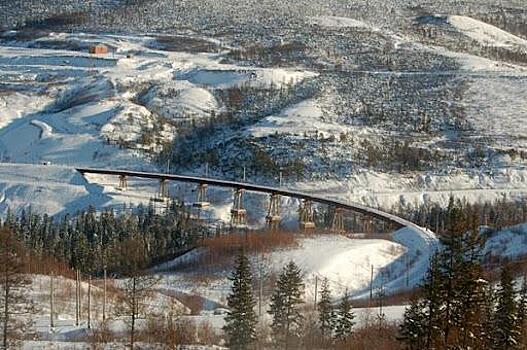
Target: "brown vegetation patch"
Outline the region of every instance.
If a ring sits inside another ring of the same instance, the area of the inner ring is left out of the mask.
[[[203,263],[212,265],[229,261],[242,250],[247,254],[264,253],[268,253],[278,248],[293,247],[296,243],[296,235],[291,232],[283,231],[268,232],[266,231],[254,231],[246,233],[226,235],[205,239],[201,245],[207,248],[207,254],[203,256]]]

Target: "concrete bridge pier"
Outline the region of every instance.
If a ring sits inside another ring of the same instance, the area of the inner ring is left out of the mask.
[[[243,199],[244,189],[238,188],[234,193],[234,200],[233,207],[231,210],[231,226],[236,228],[245,227],[247,223],[247,212],[243,204]]]
[[[333,211],[333,216],[331,226],[331,231],[334,233],[341,234],[345,233],[344,218],[344,209],[339,207],[335,207]]]
[[[160,199],[164,199],[169,198],[168,180],[163,178],[159,180],[159,195]]]
[[[299,226],[300,230],[306,231],[313,230],[316,228],[314,220],[314,216],[313,205],[312,201],[303,199],[300,205],[299,212]]]
[[[268,213],[266,219],[267,224],[270,231],[277,231],[280,225],[281,220],[280,205],[280,195],[274,193],[270,195],[270,200],[268,209]]]
[[[128,188],[127,177],[126,175],[119,175],[119,184],[118,189],[123,190],[127,189]]]
[[[197,191],[197,195],[196,202],[192,205],[195,207],[202,208],[206,208],[210,206],[210,204],[207,199],[207,191],[208,185],[203,183],[202,183],[198,185]]]
[[[363,215],[363,232],[366,233],[373,233],[373,219],[369,216],[365,215],[364,217]]]

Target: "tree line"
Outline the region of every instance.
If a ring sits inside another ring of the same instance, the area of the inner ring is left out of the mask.
[[[438,203],[422,203],[417,205],[410,203],[399,203],[393,206],[391,211],[399,216],[403,217],[421,226],[429,229],[438,234],[446,234],[452,225],[464,225],[464,229],[474,229],[477,227],[483,227],[488,234],[496,232],[504,228],[527,222],[527,200],[504,197],[493,201],[471,203],[464,199],[458,198],[450,196],[448,206],[442,206]],[[459,213],[459,215],[453,215],[454,211]],[[451,222],[455,220],[459,222]]]
[[[31,208],[22,210],[17,217],[9,210],[4,221],[0,223],[0,227],[9,228],[32,252],[45,256],[52,256],[66,263],[71,267],[90,274],[99,274],[106,268],[109,272],[120,273],[125,269],[128,257],[122,254],[121,244],[134,237],[140,242],[145,252],[145,260],[150,264],[163,260],[194,244],[202,233],[200,228],[192,225],[189,214],[182,203],[172,202],[163,213],[157,213],[152,202],[147,206],[140,205],[133,209],[117,214],[112,208],[98,214],[93,206],[72,216],[68,214],[61,218],[54,218],[46,214],[42,215],[31,210]]]

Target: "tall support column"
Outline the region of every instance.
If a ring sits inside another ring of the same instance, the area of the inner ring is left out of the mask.
[[[118,189],[123,190],[127,189],[128,185],[127,180],[127,176],[125,175],[119,175],[119,184]]]
[[[168,184],[168,180],[166,179],[160,179],[159,193],[159,197],[162,199],[168,198],[169,197]]]
[[[243,199],[244,189],[239,189],[235,190],[234,196],[234,200],[233,207],[231,210],[231,227],[242,227],[246,226],[247,222],[247,212],[243,205]]]
[[[312,201],[306,200],[302,200],[299,210],[299,228],[302,230],[310,230],[315,229],[314,214],[313,208]]]
[[[351,214],[352,223],[351,224],[351,232],[354,233],[360,232],[359,231],[357,221],[357,213],[353,212]]]
[[[195,207],[201,208],[205,208],[210,206],[210,204],[207,200],[207,191],[208,185],[203,183],[198,185],[197,192],[196,202],[192,205]]]
[[[363,229],[364,233],[372,233],[373,231],[373,219],[369,216],[363,216]]]
[[[344,218],[344,209],[339,207],[335,207],[333,212],[333,216],[332,220],[331,227],[332,232],[339,234],[341,234],[345,233]]]
[[[266,221],[268,225],[269,231],[274,231],[278,230],[281,221],[280,204],[280,195],[274,193],[270,196],[270,200],[268,209],[268,213],[266,217]]]

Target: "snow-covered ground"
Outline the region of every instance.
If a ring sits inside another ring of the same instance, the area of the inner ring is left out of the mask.
[[[494,26],[472,18],[465,16],[459,16],[453,15],[447,17],[447,23],[451,25],[462,33],[479,42],[485,45],[501,47],[518,46],[525,48],[527,48],[527,40],[514,35]]]
[[[10,46],[0,46],[0,77],[8,83],[11,89],[0,95],[0,154],[2,159],[16,162],[35,163],[46,161],[61,164],[137,167],[148,166],[142,150],[158,152],[163,144],[173,139],[180,125],[184,127],[209,117],[220,108],[211,90],[242,85],[276,87],[301,81],[315,73],[298,70],[253,68],[220,63],[220,54],[194,54],[156,50],[145,47],[155,39],[149,37],[53,33],[37,40],[40,47],[53,46],[58,40],[65,46],[71,45],[71,49],[27,48],[35,42],[10,42]],[[105,44],[112,52],[104,55],[90,55],[87,48],[95,43]],[[115,144],[126,145],[127,152]]]
[[[256,278],[268,279],[279,274],[283,267],[290,261],[294,261],[302,271],[305,285],[305,298],[308,302],[314,300],[315,290],[322,279],[327,278],[336,298],[340,297],[347,291],[354,297],[363,298],[368,297],[371,282],[375,291],[382,287],[389,294],[415,286],[421,281],[427,270],[429,259],[437,248],[437,240],[434,234],[410,228],[406,228],[395,232],[393,241],[377,239],[352,239],[339,235],[316,235],[299,238],[294,247],[280,248],[268,253],[254,254],[250,256]],[[195,271],[177,272],[179,266],[199,265],[201,257],[206,255],[206,250],[202,248],[161,266],[160,270],[172,270],[164,275],[164,288],[187,294],[198,294],[216,304],[225,305],[230,283],[228,278],[231,269],[211,271],[205,266],[202,270],[198,266]],[[373,281],[370,275],[373,268]]]
[[[315,17],[310,17],[309,22],[313,25],[330,28],[336,29],[349,28],[356,28],[363,29],[372,30],[375,28],[370,25],[362,21],[351,18],[346,17],[330,16],[319,16]]]
[[[527,254],[527,223],[507,228],[490,235],[486,242],[484,253],[485,255],[490,254],[494,256],[498,256],[511,259],[522,258]]]
[[[261,68],[220,63],[224,53],[190,53],[158,50],[153,36],[51,33],[38,39],[23,42],[9,41],[7,46],[0,46],[0,75],[9,85],[7,92],[0,94],[0,159],[7,163],[51,164],[152,170],[158,167],[149,159],[177,134],[180,126],[202,121],[224,108],[214,95],[214,90],[243,84],[278,87],[317,75],[309,71],[279,68]],[[286,179],[287,186],[376,207],[388,208],[401,202],[414,203],[433,201],[445,203],[451,194],[472,201],[524,195],[527,190],[527,167],[504,155],[489,159],[488,167],[481,169],[449,169],[401,174],[356,168],[346,177],[335,176],[311,181],[292,183]],[[412,50],[432,52],[457,60],[462,64],[462,73],[472,79],[461,103],[466,109],[468,119],[478,135],[487,136],[502,147],[524,148],[525,122],[518,116],[527,113],[524,103],[527,93],[523,83],[527,76],[526,68],[480,57],[415,43],[410,37],[399,36],[399,44]],[[335,100],[324,95],[303,100],[265,117],[241,130],[243,137],[265,138],[275,135],[296,137],[300,143],[305,134],[315,132],[338,139],[341,133],[364,139],[375,139],[376,129],[361,125],[341,124],[336,115],[328,115],[326,106],[335,104]],[[31,177],[40,176],[38,168],[18,167],[20,182],[8,174],[0,177],[2,203],[0,209],[4,214],[8,205],[32,205],[44,209],[47,201],[54,203],[47,209],[51,213],[61,212],[66,208],[77,209],[81,203],[77,194],[68,197],[67,192],[45,198],[47,182],[58,183],[44,170],[38,185],[31,184]],[[113,190],[114,179],[91,177],[91,193],[101,190],[96,196],[83,197],[84,204],[93,204],[98,207],[146,200],[156,193],[155,186],[138,184],[126,193]],[[320,16],[312,18],[313,24],[334,27],[348,26],[366,28],[369,24],[350,18]],[[511,38],[496,35],[497,30],[450,15],[451,24],[468,31],[462,23],[473,25],[504,43]],[[111,49],[108,55],[89,55],[88,46],[102,42]],[[216,217],[228,219],[228,201],[218,196]],[[337,159],[343,155],[338,152],[327,157]],[[449,135],[436,139],[447,142]],[[74,191],[90,192],[77,186]],[[41,194],[29,192],[38,187]],[[262,208],[263,199],[254,202]]]

